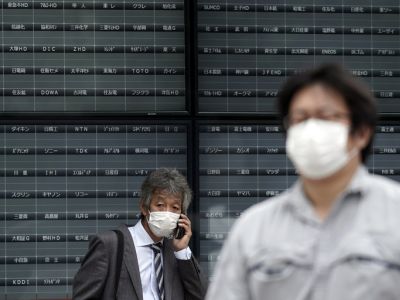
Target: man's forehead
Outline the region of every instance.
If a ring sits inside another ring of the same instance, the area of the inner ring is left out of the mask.
[[[177,200],[177,201],[181,201],[181,195],[178,193],[173,193],[170,191],[165,189],[161,190],[162,189],[158,189],[153,192],[153,197],[160,198],[158,199],[173,198]]]
[[[292,112],[297,110],[301,111],[306,110],[320,110],[322,111],[332,109],[338,109],[347,110],[347,105],[342,95],[337,91],[332,88],[317,84],[303,88],[299,90],[294,96],[289,108]]]

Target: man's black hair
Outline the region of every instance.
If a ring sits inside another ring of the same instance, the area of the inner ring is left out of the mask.
[[[350,112],[351,124],[351,130],[352,134],[356,133],[364,128],[370,128],[372,132],[370,140],[366,146],[361,152],[362,161],[365,162],[371,150],[374,132],[377,119],[377,110],[375,100],[368,87],[359,80],[354,77],[347,71],[337,64],[325,64],[315,69],[299,73],[289,78],[281,88],[278,97],[278,110],[283,121],[286,118],[289,112],[290,105],[294,95],[301,90],[309,86],[316,84],[320,84],[329,88],[335,91],[343,97]]]

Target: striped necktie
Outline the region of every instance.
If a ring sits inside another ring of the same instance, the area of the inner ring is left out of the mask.
[[[163,270],[161,258],[161,250],[162,244],[160,242],[150,245],[154,253],[154,261],[155,271],[160,299],[160,300],[164,300],[165,298],[163,278]]]

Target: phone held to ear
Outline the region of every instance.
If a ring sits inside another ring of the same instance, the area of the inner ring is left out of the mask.
[[[183,227],[179,227],[178,224],[175,230],[174,238],[177,239],[181,239],[185,234],[185,229]]]

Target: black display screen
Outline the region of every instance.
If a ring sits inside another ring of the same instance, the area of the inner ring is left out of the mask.
[[[200,113],[257,114],[270,114],[276,112],[274,101],[280,86],[286,77],[319,64],[329,62],[341,63],[356,76],[360,77],[368,84],[378,100],[379,110],[383,113],[400,113],[400,90],[398,86],[400,74],[400,25],[399,21],[400,9],[398,0],[358,0],[344,1],[340,0],[262,1],[255,0],[249,1],[234,0],[224,1],[197,0],[198,32],[198,109]]]
[[[183,0],[169,1],[76,1],[72,0],[32,1],[1,1],[1,17],[0,94],[2,98],[0,108],[1,112],[66,112],[70,113],[83,112],[103,113],[118,112],[143,114],[152,113],[176,113],[186,111],[185,93],[185,17]]]
[[[137,221],[140,184],[150,171],[163,166],[177,168],[187,176],[194,190],[192,209],[192,249],[210,279],[222,245],[232,225],[247,207],[285,191],[298,177],[286,155],[283,131],[276,121],[275,102],[279,87],[287,77],[324,62],[339,62],[367,83],[376,97],[380,114],[389,114],[377,128],[374,150],[368,162],[370,172],[400,180],[400,9],[399,0],[265,0],[238,1],[172,0],[130,1],[17,0],[0,2],[0,47],[0,114],[4,117],[0,125],[0,294],[0,300],[71,299],[71,282],[86,251],[90,235],[124,224]]]

